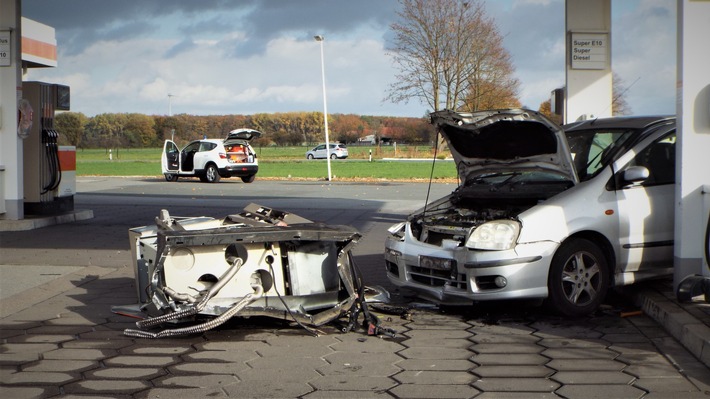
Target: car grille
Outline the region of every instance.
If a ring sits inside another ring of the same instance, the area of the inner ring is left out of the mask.
[[[456,274],[453,280],[450,271],[425,268],[417,266],[408,265],[409,273],[411,279],[419,283],[431,286],[450,286],[461,289],[467,289],[466,274]]]

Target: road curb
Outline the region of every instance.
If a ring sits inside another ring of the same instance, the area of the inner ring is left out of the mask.
[[[635,297],[635,303],[650,317],[658,323],[706,366],[710,367],[710,327],[686,310],[683,306],[678,304],[656,289],[647,287],[636,292]]]
[[[93,210],[77,210],[64,213],[59,215],[32,217],[20,220],[8,220],[4,219],[0,220],[0,231],[23,231],[32,230],[53,225],[68,223],[90,219],[94,217]]]

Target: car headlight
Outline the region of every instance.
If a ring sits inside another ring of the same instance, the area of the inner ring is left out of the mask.
[[[406,225],[406,222],[402,222],[395,224],[388,228],[388,232],[393,235],[400,236],[402,236],[403,233]]]
[[[493,250],[507,250],[513,248],[519,235],[521,226],[519,222],[511,220],[497,220],[482,224],[472,230],[467,238],[465,246],[472,249]]]

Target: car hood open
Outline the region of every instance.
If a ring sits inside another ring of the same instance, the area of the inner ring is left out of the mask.
[[[245,128],[241,128],[230,131],[225,140],[234,139],[240,139],[249,141],[257,138],[261,137],[262,133],[256,130]]]
[[[496,110],[480,111],[473,113],[459,113],[447,110],[430,113],[431,122],[447,141],[462,182],[477,176],[484,174],[518,170],[537,170],[555,173],[576,184],[578,180],[563,129],[538,112],[524,109]]]

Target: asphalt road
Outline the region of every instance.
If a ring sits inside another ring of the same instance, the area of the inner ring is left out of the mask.
[[[23,265],[82,266],[94,265],[106,267],[129,266],[130,260],[127,233],[129,228],[153,224],[161,209],[166,209],[174,216],[202,216],[223,217],[231,213],[238,213],[248,204],[253,203],[288,212],[313,220],[327,223],[353,226],[363,234],[363,238],[355,248],[354,255],[361,257],[381,257],[386,230],[389,226],[402,220],[411,212],[423,206],[427,198],[440,198],[455,189],[455,184],[433,183],[430,192],[428,183],[408,183],[386,182],[350,183],[318,181],[278,181],[258,180],[248,185],[237,179],[224,179],[216,184],[201,183],[198,179],[183,179],[172,183],[155,178],[78,177],[75,209],[92,209],[94,218],[65,225],[49,226],[38,231],[0,232],[2,263]],[[26,249],[36,247],[35,258],[26,256]],[[370,276],[382,283],[387,282],[375,277],[374,269]],[[38,234],[42,236],[41,240],[35,239]]]

